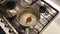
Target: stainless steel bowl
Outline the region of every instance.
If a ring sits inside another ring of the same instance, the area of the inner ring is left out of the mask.
[[[27,24],[28,23],[23,23],[23,21],[26,17],[23,17],[23,15],[28,14],[31,14],[35,16],[37,21],[40,19],[40,15],[39,11],[31,7],[23,7],[25,8],[21,8],[18,13],[16,17],[16,18],[19,22],[21,25],[26,26],[30,26],[28,27],[33,26],[38,22],[33,23],[33,22],[30,24],[31,23]],[[22,22],[19,20],[22,19],[21,17],[22,15],[23,19]],[[33,21],[35,19],[34,17]],[[31,16],[32,15],[30,15],[30,16]],[[27,18],[28,18],[29,17],[27,17]],[[33,18],[33,17],[32,16],[32,18]],[[26,21],[26,20],[25,19],[25,21]],[[32,25],[31,26],[31,24],[32,24]]]

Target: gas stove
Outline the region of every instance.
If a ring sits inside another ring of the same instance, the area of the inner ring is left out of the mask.
[[[4,32],[4,34],[41,34],[47,27],[50,23],[55,17],[58,13],[58,11],[53,7],[49,4],[43,0],[2,0],[4,1],[0,1],[0,8],[1,6],[0,11],[0,25]],[[30,14],[31,18],[27,18],[29,19],[26,18],[29,17]],[[27,20],[26,24],[25,21],[26,21],[26,20],[24,19],[28,19]],[[27,24],[26,25],[27,22],[29,23]],[[30,22],[31,20],[31,24]],[[27,15],[28,16],[26,16],[26,15]],[[20,19],[20,17],[21,17],[21,18]],[[32,18],[32,21],[31,19]]]

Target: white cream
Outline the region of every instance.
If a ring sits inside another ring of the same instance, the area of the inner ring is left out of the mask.
[[[33,14],[29,13],[25,13],[21,15],[20,20],[20,24],[24,25],[25,26],[33,26],[37,23],[37,19]],[[27,18],[30,17],[31,15],[31,22],[26,23]]]

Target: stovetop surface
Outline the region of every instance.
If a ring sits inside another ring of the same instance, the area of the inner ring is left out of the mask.
[[[46,2],[44,1],[41,1],[41,0],[21,0],[19,2],[17,2],[17,7],[19,7],[19,9],[23,7],[28,7],[29,6],[32,7],[36,9],[40,12],[40,19],[39,22],[34,27],[32,30],[28,30],[29,32],[28,32],[29,34],[38,34],[44,31],[43,31],[47,25],[48,26],[48,24],[50,24],[51,20],[53,20],[53,18],[58,14],[58,11]],[[3,28],[4,31],[6,29],[5,33],[7,31],[7,34],[10,29],[12,29],[13,31],[12,33],[15,33],[15,31],[13,30],[14,28],[13,29],[11,27],[8,23],[10,22],[7,19],[2,16],[3,18],[2,18],[4,21],[3,22],[6,22],[6,23],[3,23],[1,22],[1,24],[3,24],[3,26],[1,25],[1,27]],[[7,27],[5,27],[6,24],[8,24],[10,27],[7,28]],[[16,10],[16,12],[18,12],[18,10],[17,9],[13,9]],[[15,20],[13,22],[18,22]],[[10,24],[12,25],[11,23]],[[9,29],[7,30],[7,29]],[[14,0],[13,0],[14,1]],[[16,1],[15,1],[16,2]],[[7,22],[6,21],[7,21]],[[8,23],[7,23],[8,22]],[[14,27],[14,26],[13,26]],[[26,34],[27,34],[27,33]]]

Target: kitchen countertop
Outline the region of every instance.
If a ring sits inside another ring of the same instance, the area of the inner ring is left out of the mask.
[[[60,34],[60,3],[59,5],[60,1],[60,0],[44,0],[47,2],[59,11],[59,13],[56,17],[48,26],[42,33],[43,34]]]

